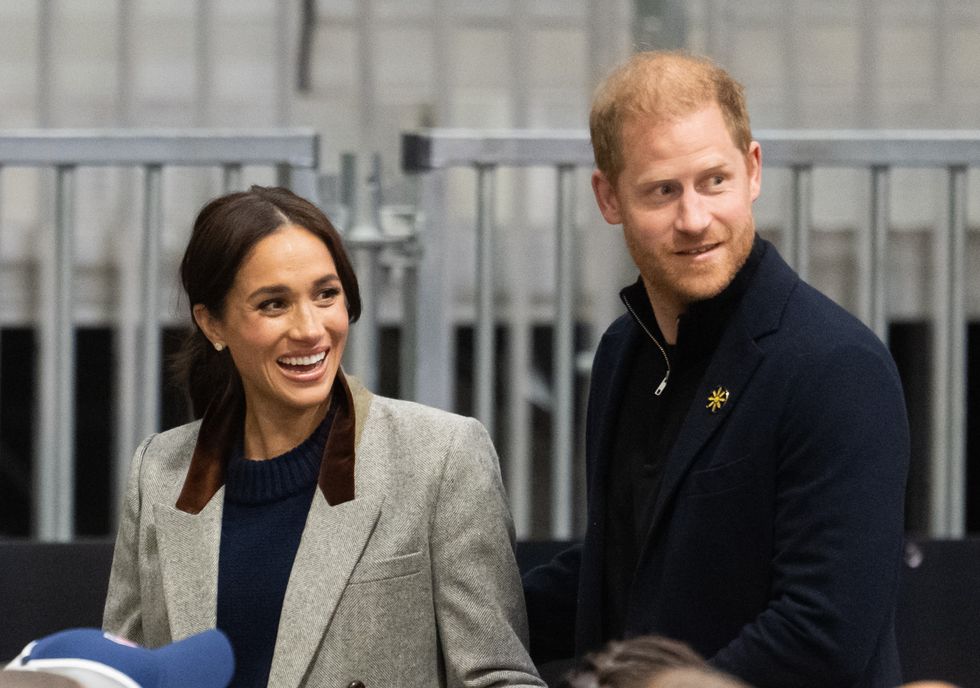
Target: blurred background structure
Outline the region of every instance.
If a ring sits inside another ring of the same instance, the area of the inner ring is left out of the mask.
[[[976,273],[980,203],[975,167],[980,166],[980,4],[966,0],[822,0],[102,0],[27,0],[0,4],[0,535],[59,541],[113,534],[115,504],[130,455],[141,435],[186,421],[188,407],[170,384],[166,361],[187,322],[187,304],[180,303],[175,271],[196,211],[212,196],[256,183],[283,183],[317,199],[347,234],[367,296],[367,320],[355,326],[346,366],[379,391],[479,416],[495,436],[520,538],[572,538],[584,531],[581,432],[591,350],[606,325],[622,311],[617,292],[635,276],[617,229],[605,226],[591,199],[586,123],[591,89],[608,69],[636,48],[686,48],[716,59],[745,84],[754,128],[763,145],[765,189],[755,208],[759,227],[812,283],[861,317],[888,341],[902,373],[914,435],[907,522],[910,533],[954,537],[980,531],[980,382],[980,278]]]

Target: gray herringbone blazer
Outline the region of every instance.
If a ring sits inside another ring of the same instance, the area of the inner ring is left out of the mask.
[[[513,552],[513,533],[492,445],[483,427],[476,421],[411,403],[374,396],[349,377],[353,402],[355,462],[353,499],[331,506],[321,489],[316,492],[287,586],[269,681],[269,686],[347,686],[358,680],[368,687],[451,686],[543,686],[526,652],[526,614]],[[117,538],[103,625],[105,629],[154,648],[215,626],[218,558],[224,488],[220,486],[196,514],[176,507],[198,440],[200,421],[147,438],[136,451]]]

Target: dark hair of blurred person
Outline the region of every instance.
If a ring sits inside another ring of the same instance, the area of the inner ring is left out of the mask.
[[[611,641],[599,651],[586,655],[578,668],[569,673],[561,684],[561,688],[661,688],[689,686],[702,686],[706,688],[746,688],[744,684],[720,672],[713,670],[699,654],[686,644],[660,636],[648,635],[620,641]]]

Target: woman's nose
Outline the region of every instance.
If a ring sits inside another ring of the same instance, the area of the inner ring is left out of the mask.
[[[306,340],[319,338],[323,329],[317,317],[317,311],[315,306],[311,303],[298,303],[294,309],[292,326],[290,334],[294,339]]]

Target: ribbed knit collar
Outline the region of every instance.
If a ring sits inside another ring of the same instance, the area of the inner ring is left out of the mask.
[[[230,454],[226,475],[226,500],[244,504],[259,504],[273,502],[311,489],[316,484],[324,449],[336,406],[331,405],[331,409],[310,436],[295,448],[273,458],[261,460],[251,460],[244,458],[242,435]]]
[[[745,262],[725,289],[714,297],[691,303],[678,320],[678,332],[675,350],[678,356],[687,359],[694,359],[714,351],[729,320],[752,278],[769,244],[756,235],[751,251]],[[630,312],[666,347],[666,342],[657,322],[641,276],[636,282],[621,290],[620,295],[624,303],[628,304]]]

